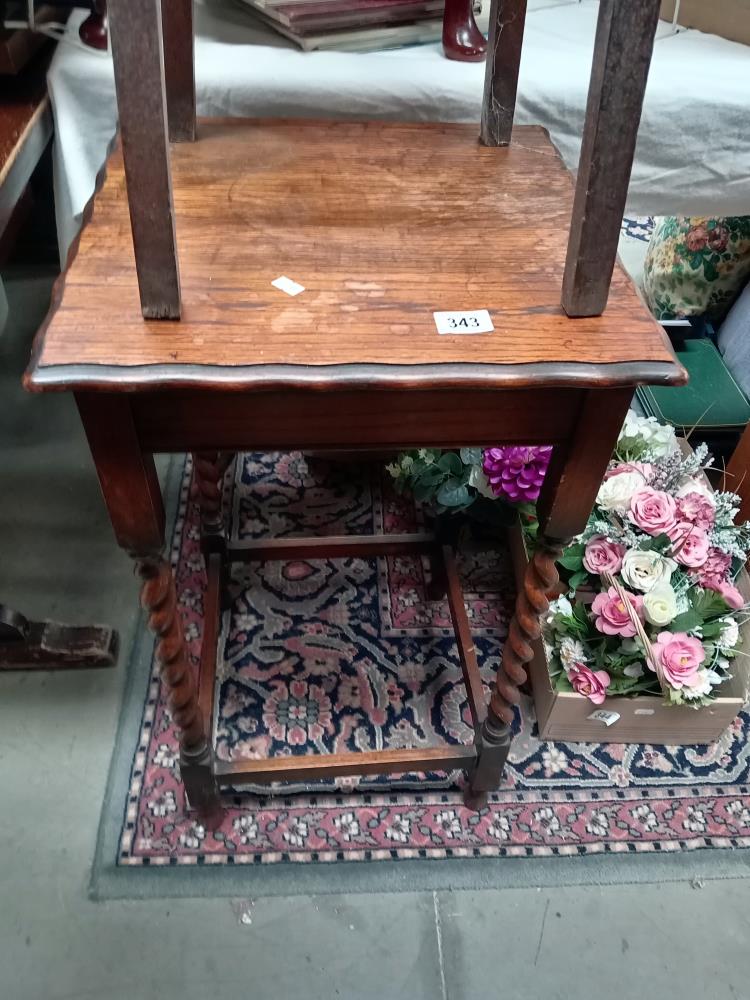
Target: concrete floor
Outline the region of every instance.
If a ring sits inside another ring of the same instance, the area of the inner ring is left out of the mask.
[[[241,900],[215,899],[90,902],[86,892],[124,677],[123,658],[116,670],[5,675],[0,678],[0,1000],[236,1000],[240,998],[395,998],[453,1000],[502,995],[513,1000],[581,1000],[600,996],[692,1000],[750,999],[750,882],[741,880],[635,886],[327,896]],[[46,308],[50,280],[16,274],[7,281],[11,318],[0,345],[0,597],[30,614],[82,621],[104,620],[120,628],[126,649],[136,621],[136,588],[128,561],[114,545],[72,400],[63,396],[26,397],[18,386],[33,334]]]

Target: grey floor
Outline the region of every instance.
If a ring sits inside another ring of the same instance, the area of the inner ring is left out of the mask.
[[[270,998],[474,998],[482,996],[552,1000],[601,996],[694,999],[750,998],[750,881],[734,880],[630,886],[425,893],[249,899],[195,899],[92,903],[87,897],[87,886],[124,677],[122,664],[114,671],[22,674],[0,676],[0,1000],[138,1000]],[[11,321],[0,339],[0,597],[31,614],[83,621],[104,620],[120,628],[126,647],[136,622],[136,588],[128,561],[114,546],[72,400],[63,396],[26,397],[18,385],[34,331],[47,306],[49,279],[16,274],[7,277]]]

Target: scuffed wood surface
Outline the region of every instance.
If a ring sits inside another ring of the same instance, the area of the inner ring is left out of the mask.
[[[559,305],[573,183],[543,128],[518,128],[511,146],[496,149],[479,145],[472,125],[232,120],[201,122],[198,141],[172,147],[175,208],[183,287],[181,323],[144,322],[140,313],[121,152],[114,151],[102,189],[38,348],[27,384],[71,387],[70,366],[87,366],[71,380],[81,388],[96,383],[99,372],[116,367],[123,388],[183,381],[231,387],[231,371],[252,366],[290,372],[290,381],[324,366],[343,366],[340,380],[355,379],[360,366],[381,366],[384,372],[440,365],[458,381],[508,385],[510,366],[519,366],[518,385],[542,376],[529,366],[546,365],[548,382],[582,370],[581,383],[602,384],[617,380],[619,364],[634,381],[660,364],[662,381],[683,377],[664,335],[618,266],[606,315],[572,322]],[[432,311],[488,308],[495,332],[476,336],[438,336]],[[270,284],[283,274],[306,286],[304,292],[292,298]]]

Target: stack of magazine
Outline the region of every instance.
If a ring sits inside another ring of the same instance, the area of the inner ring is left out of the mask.
[[[240,0],[242,6],[250,10],[266,23],[307,51],[319,49],[355,51],[364,51],[437,41],[441,38],[444,0]]]

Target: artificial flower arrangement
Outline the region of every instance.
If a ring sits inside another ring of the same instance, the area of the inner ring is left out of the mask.
[[[710,491],[703,474],[711,462],[705,444],[688,454],[682,453],[672,428],[629,412],[585,531],[559,559],[563,594],[552,601],[545,626],[545,647],[553,686],[560,691],[575,691],[599,706],[608,695],[661,694],[669,704],[699,707],[711,703],[730,674],[730,661],[739,653],[740,627],[746,621],[745,600],[735,584],[750,552],[750,525],[734,525],[740,499],[733,493]],[[430,502],[438,513],[466,511],[501,500],[520,509],[527,533],[533,536],[536,525],[533,513],[552,449],[508,447],[443,452],[429,448],[401,454],[389,468],[399,490],[410,490],[418,500]]]
[[[608,695],[662,694],[667,703],[697,707],[712,703],[722,682],[730,677],[730,661],[739,653],[740,627],[746,621],[745,600],[735,584],[750,552],[750,525],[734,525],[740,499],[733,493],[711,491],[702,472],[711,462],[705,444],[686,454],[680,449],[672,427],[629,413],[585,531],[559,560],[569,593],[552,602],[544,640],[553,683],[558,690],[574,690],[600,705]]]

